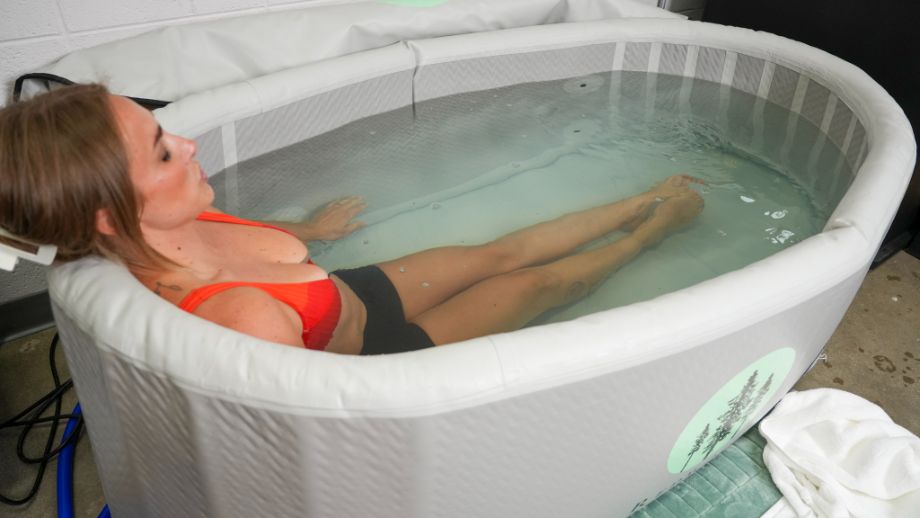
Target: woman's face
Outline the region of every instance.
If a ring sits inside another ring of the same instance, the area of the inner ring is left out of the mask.
[[[207,177],[195,159],[196,142],[163,131],[151,113],[129,99],[112,95],[111,103],[115,117],[119,125],[128,156],[130,178],[141,198],[143,206],[140,221],[142,229],[153,229],[166,230],[187,223],[213,203],[214,192],[207,182]]]

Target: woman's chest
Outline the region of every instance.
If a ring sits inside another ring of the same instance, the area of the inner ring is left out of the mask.
[[[236,263],[240,265],[255,264],[297,264],[306,262],[308,258],[308,250],[304,243],[289,234],[272,228],[204,222],[200,222],[203,237],[213,251],[230,263]]]

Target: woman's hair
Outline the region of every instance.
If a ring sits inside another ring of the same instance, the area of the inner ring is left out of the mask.
[[[139,219],[141,202],[130,179],[127,153],[111,107],[109,93],[103,85],[67,86],[0,110],[0,227],[10,233],[37,244],[51,244],[58,247],[58,260],[68,261],[91,255],[100,255],[140,269],[161,266],[171,263],[150,247],[143,239]],[[116,235],[108,236],[96,231],[97,211],[105,209]]]

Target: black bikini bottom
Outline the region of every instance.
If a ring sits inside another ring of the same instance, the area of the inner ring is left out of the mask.
[[[355,293],[365,305],[367,317],[364,333],[364,343],[360,354],[365,355],[384,354],[410,351],[436,346],[424,330],[415,324],[406,321],[400,297],[392,283],[383,271],[376,266],[372,265],[353,269],[338,270],[331,273],[346,283]]]

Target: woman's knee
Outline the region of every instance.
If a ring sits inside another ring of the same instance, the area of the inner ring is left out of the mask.
[[[518,285],[518,290],[522,297],[541,305],[555,301],[563,297],[567,289],[564,278],[557,273],[545,268],[536,267],[517,270],[507,275]]]
[[[530,295],[535,300],[540,300],[543,304],[558,305],[572,303],[585,297],[590,293],[591,285],[587,280],[567,275],[548,267],[535,267],[517,271],[525,278],[524,282],[529,284]]]
[[[526,266],[524,254],[520,248],[505,240],[500,239],[495,241],[475,247],[475,253],[479,255],[480,260],[485,261],[497,273],[510,272]]]

